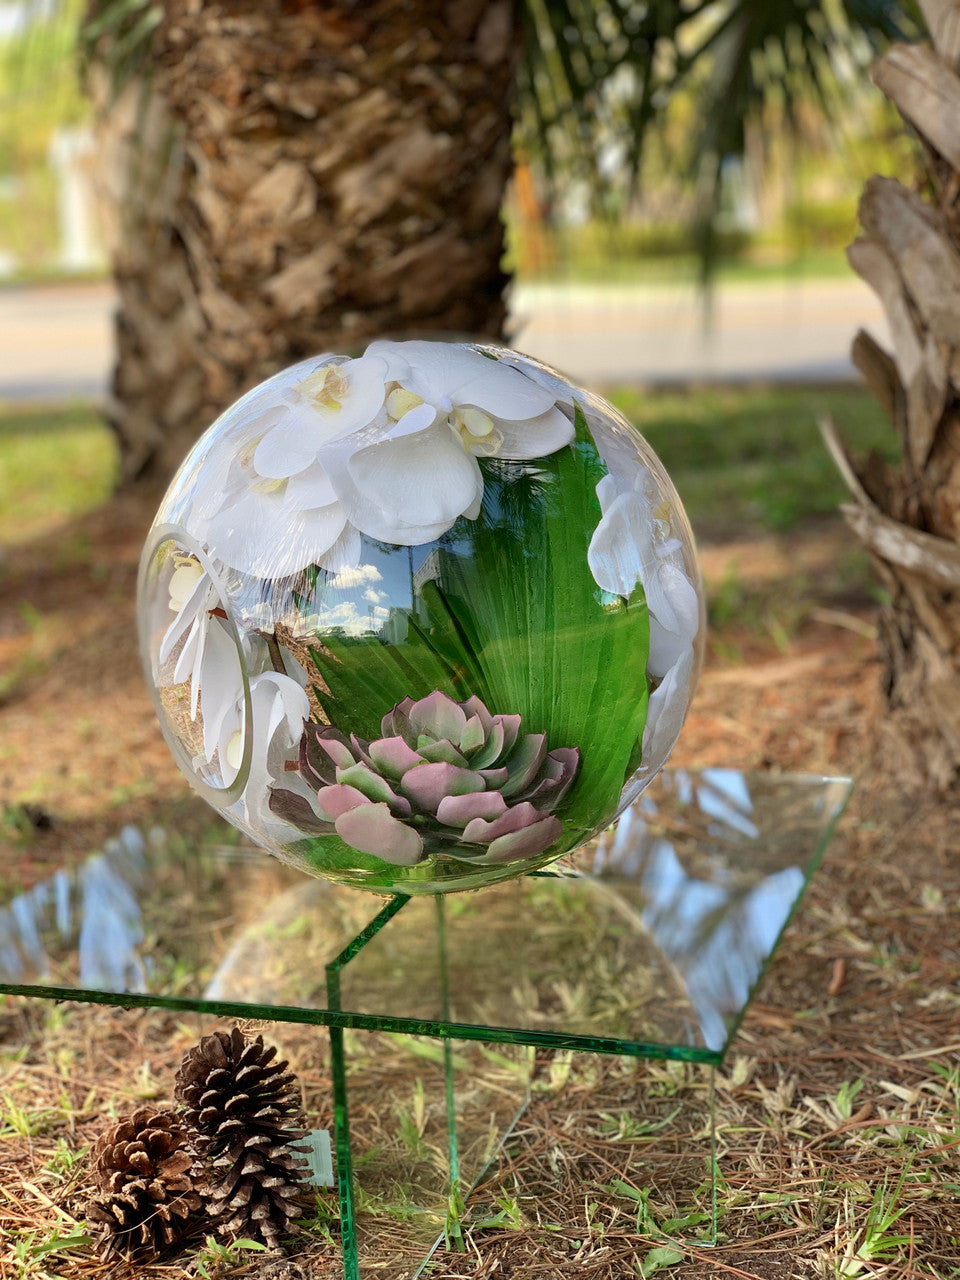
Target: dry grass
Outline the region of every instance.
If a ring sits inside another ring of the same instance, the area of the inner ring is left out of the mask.
[[[540,1058],[535,1097],[473,1203],[485,1225],[467,1232],[466,1253],[440,1252],[430,1274],[448,1279],[570,1277],[597,1280],[662,1273],[678,1276],[916,1280],[960,1276],[960,862],[956,803],[904,796],[866,765],[878,706],[869,610],[861,600],[824,596],[822,582],[847,545],[842,530],[825,528],[807,546],[806,585],[796,583],[797,542],[709,548],[706,562],[715,594],[736,565],[737,590],[759,604],[745,626],[738,615],[723,624],[676,762],[855,773],[858,789],[824,864],[788,933],[716,1083],[720,1182],[718,1246],[666,1244],[659,1231],[698,1205],[705,1080],[695,1070],[594,1058],[576,1065]],[[30,544],[8,559],[0,603],[0,644],[19,672],[0,707],[0,784],[9,820],[3,832],[3,880],[20,883],[95,847],[125,821],[147,823],[174,813],[186,827],[206,821],[169,762],[141,685],[132,643],[132,575],[149,505],[124,501],[83,520],[76,556],[57,564],[50,545]],[[83,1150],[111,1117],[147,1098],[169,1098],[180,1054],[214,1023],[199,1018],[7,999],[0,1008],[0,1280],[100,1280],[107,1277],[175,1280],[203,1273],[287,1280],[337,1275],[336,1225],[317,1215],[283,1260],[241,1251],[219,1261],[198,1241],[183,1254],[151,1266],[106,1266],[82,1243]],[[414,1101],[427,1067],[384,1038],[354,1046],[368,1084],[358,1088],[354,1132],[367,1152],[395,1141],[399,1127],[381,1104],[389,1081],[400,1082],[427,1165],[440,1144],[437,1101]],[[301,1076],[312,1124],[327,1128],[332,1117],[326,1036],[308,1028],[269,1026]],[[376,1257],[415,1252],[407,1225],[385,1212]],[[655,1117],[683,1108],[662,1130],[612,1123],[611,1116]],[[22,802],[42,805],[53,826],[34,830]],[[7,609],[26,599],[35,614]]]

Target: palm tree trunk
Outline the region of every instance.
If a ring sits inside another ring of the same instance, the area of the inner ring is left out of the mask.
[[[849,458],[832,429],[827,438],[855,500],[843,510],[850,525],[872,553],[889,597],[880,615],[880,640],[888,712],[880,735],[885,765],[912,785],[932,785],[943,791],[960,783],[960,3],[956,0],[921,0],[933,46],[895,44],[874,66],[872,78],[921,137],[927,160],[923,196],[892,179],[874,178],[868,183],[859,206],[863,234],[849,249],[850,263],[878,294],[884,306],[895,347],[892,358],[861,330],[854,342],[853,359],[890,417],[902,444],[902,461],[894,468],[873,457],[861,463]]]
[[[121,444],[125,478],[166,477],[200,433],[239,393],[282,366],[321,350],[353,348],[376,335],[442,331],[500,337],[505,319],[501,199],[509,175],[512,91],[520,31],[514,0],[417,0],[344,0],[326,7],[304,1],[168,0],[150,49],[149,129],[144,135],[132,84],[100,120],[116,154],[138,154],[138,164],[114,163],[114,183],[126,208],[114,256],[119,293],[118,356],[110,415]]]

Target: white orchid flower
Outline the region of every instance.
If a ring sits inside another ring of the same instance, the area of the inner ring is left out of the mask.
[[[241,659],[223,611],[215,584],[195,558],[184,555],[176,566],[168,584],[170,606],[177,614],[164,634],[158,654],[161,665],[169,661],[182,640],[168,683],[190,683],[190,718],[195,721],[199,712],[202,725],[202,756],[208,766],[218,761],[220,783],[227,788],[236,779],[243,757],[244,731],[244,704]],[[268,670],[269,654],[266,644],[256,632],[246,630],[241,641],[246,669],[255,673],[250,680],[251,700],[254,712],[254,758],[250,774],[265,762],[275,765],[276,744],[281,742],[284,752],[299,743],[303,722],[309,715],[306,672],[293,655],[281,648],[284,673]]]
[[[419,545],[441,536],[459,516],[477,518],[483,494],[483,481],[477,457],[498,457],[520,460],[550,455],[574,440],[571,421],[558,409],[554,395],[516,370],[463,345],[424,341],[377,341],[367,349],[367,357],[385,361],[390,390],[386,402],[388,418],[362,446],[347,453],[342,447],[329,450],[337,489],[352,524],[372,536],[400,545]]]
[[[697,593],[684,568],[680,539],[670,536],[666,522],[658,518],[647,495],[637,488],[624,490],[614,475],[608,474],[596,485],[602,516],[588,547],[588,563],[595,580],[603,590],[628,597],[639,581],[643,586],[650,616],[650,647],[647,673],[654,679],[662,679],[692,643],[700,627],[700,607]]]
[[[296,680],[285,674],[270,670],[251,677],[250,684],[253,736],[250,774],[244,790],[244,796],[265,797],[276,774],[282,775],[285,761],[293,758],[303,732],[303,726],[310,713],[309,701],[305,691]],[[244,702],[241,688],[227,704],[218,727],[217,746],[224,785],[229,786],[237,776],[243,755],[244,735],[246,731]]]
[[[196,719],[200,684],[200,674],[211,616],[220,604],[219,596],[215,585],[198,561],[192,556],[182,555],[168,583],[169,605],[176,615],[164,633],[158,652],[158,659],[161,671],[171,657],[180,641],[184,640],[170,677],[170,684],[176,684],[189,680],[191,684],[191,719]]]
[[[335,574],[359,562],[361,534],[399,545],[421,545],[442,535],[461,515],[475,520],[480,510],[484,484],[477,457],[530,459],[551,454],[573,440],[573,427],[551,391],[507,365],[462,345],[423,341],[372,343],[361,359],[300,364],[252,392],[225,416],[224,435],[201,464],[207,473],[184,523],[233,567],[257,577],[282,578],[315,563]]]

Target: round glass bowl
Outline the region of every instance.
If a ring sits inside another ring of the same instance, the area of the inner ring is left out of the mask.
[[[271,853],[313,874],[387,893],[441,892],[478,887],[538,868],[591,838],[640,793],[663,765],[680,731],[699,669],[704,621],[703,595],[692,535],[675,490],[647,443],[610,405],[512,350],[462,343],[377,341],[357,359],[327,353],[289,368],[247,393],[219,418],[190,452],[164,499],[142,555],[138,618],[144,662],[164,734],[185,776],[221,813]]]

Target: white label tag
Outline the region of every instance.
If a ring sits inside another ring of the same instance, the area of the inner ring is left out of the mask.
[[[311,1130],[302,1141],[302,1145],[305,1149],[304,1155],[309,1165],[310,1175],[307,1181],[313,1185],[331,1187],[335,1185],[330,1131],[326,1130]]]

